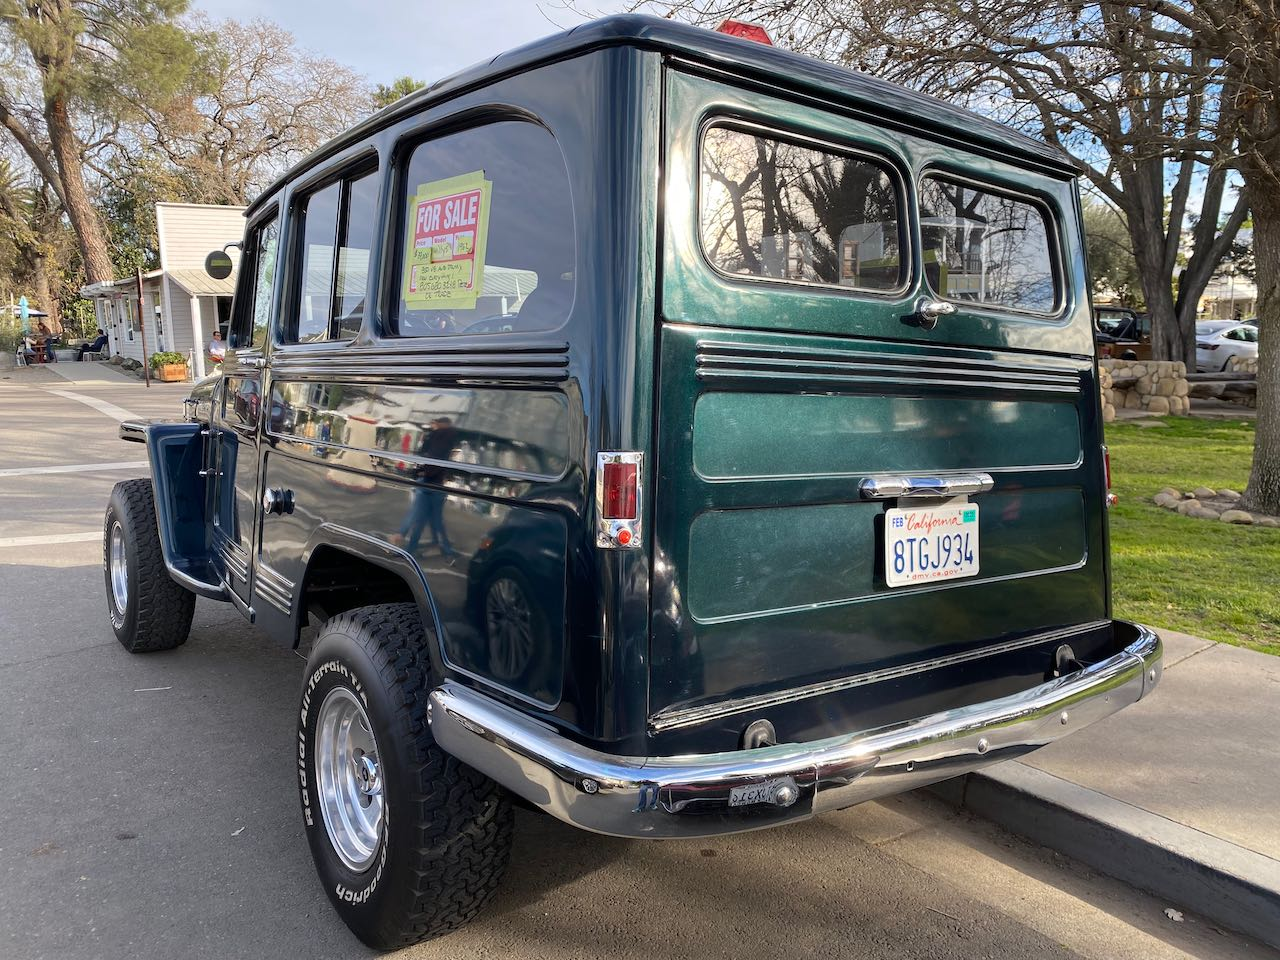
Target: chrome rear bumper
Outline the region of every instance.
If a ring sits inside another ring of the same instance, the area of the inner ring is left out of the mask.
[[[1115,621],[1115,629],[1133,637],[1123,650],[1075,673],[1010,696],[885,727],[808,742],[715,754],[672,757],[614,756],[583,747],[544,724],[467,687],[447,681],[430,695],[430,724],[440,747],[560,820],[594,832],[633,838],[705,837],[779,825],[970,772],[994,762],[1024,754],[1111,715],[1149,693],[1161,678],[1162,645],[1155,633],[1146,627]]]

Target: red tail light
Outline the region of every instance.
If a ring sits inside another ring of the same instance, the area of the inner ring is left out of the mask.
[[[642,541],[642,526],[641,505],[643,501],[643,476],[642,471],[643,455],[639,452],[599,452],[597,456],[596,493],[598,514],[596,543],[599,547],[630,549],[640,548]]]
[[[604,496],[602,504],[602,517],[607,520],[634,520],[637,514],[638,463],[611,462],[604,465]]]
[[[753,23],[732,19],[726,19],[715,29],[718,32],[767,45],[772,45],[771,39],[763,27]]]

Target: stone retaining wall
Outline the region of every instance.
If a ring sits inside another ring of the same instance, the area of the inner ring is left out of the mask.
[[[1137,382],[1131,387],[1122,389],[1111,385],[1110,398],[1113,408],[1140,410],[1153,415],[1186,414],[1190,412],[1189,391],[1185,364],[1180,361],[1151,361],[1112,359],[1100,359],[1099,370],[1106,369],[1112,381],[1136,378]]]
[[[1227,362],[1226,372],[1237,373],[1251,373],[1256,379],[1258,372],[1258,357],[1247,358],[1233,355]],[[1247,396],[1235,396],[1227,398],[1233,402],[1250,407],[1257,407],[1257,397],[1256,392]]]
[[[1115,407],[1113,402],[1112,379],[1110,371],[1100,364],[1099,371],[1099,385],[1103,422],[1111,422],[1115,420],[1116,414]]]

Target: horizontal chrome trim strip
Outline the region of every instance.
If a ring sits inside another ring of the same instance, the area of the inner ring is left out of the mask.
[[[1021,366],[1012,371],[1009,365],[1015,358],[1012,354],[1006,359],[992,360],[958,356],[955,348],[930,346],[927,352],[892,352],[881,350],[856,350],[816,347],[794,348],[755,343],[708,340],[699,340],[696,346],[697,352],[732,358],[755,358],[785,362],[799,361],[822,361],[849,365],[902,364],[917,367],[943,366],[966,367],[978,371],[1026,376],[1075,377],[1087,369],[1087,364],[1066,363],[1040,357],[1031,358],[1018,354],[1016,360]]]
[[[257,568],[254,589],[255,596],[259,596],[288,616],[293,610],[293,582],[285,578],[266,563],[260,562]]]
[[[861,482],[859,487],[862,497],[866,499],[918,498],[940,498],[989,492],[994,486],[994,479],[989,473],[956,473],[931,476],[883,475],[868,477]]]
[[[859,376],[881,374],[911,374],[930,380],[946,376],[981,382],[984,378],[1005,381],[1015,385],[1047,384],[1078,385],[1079,375],[1049,373],[1037,375],[1016,371],[983,368],[969,369],[936,363],[928,364],[914,364],[897,362],[814,360],[798,358],[762,358],[754,356],[733,356],[698,353],[695,358],[699,369],[740,370],[751,373],[778,370],[782,372],[813,371],[821,375],[822,370],[837,376]]]
[[[432,736],[441,748],[560,820],[606,835],[650,839],[708,837],[779,825],[970,772],[998,761],[1023,755],[1111,715],[1151,693],[1161,677],[1161,640],[1148,628],[1116,621],[1113,628],[1126,646],[1097,664],[1016,694],[867,731],[848,732],[821,740],[712,754],[671,757],[612,755],[581,745],[551,727],[466,686],[447,681],[429,694],[429,719]],[[761,799],[744,802],[744,792]]]
[[[569,378],[566,365],[528,366],[496,366],[425,364],[395,366],[370,364],[362,366],[347,365],[339,361],[324,361],[273,368],[279,375],[276,379],[306,381],[321,379],[327,382],[341,382],[343,378],[359,378],[376,374],[380,380],[394,381],[416,378],[447,378],[453,380],[492,383],[517,382],[561,382]]]
[[[934,377],[908,377],[878,376],[872,373],[797,372],[765,370],[716,370],[700,366],[696,372],[697,378],[704,381],[794,381],[798,380],[808,383],[833,383],[864,384],[880,386],[893,385],[919,389],[923,387],[984,387],[988,389],[1021,392],[1052,393],[1074,396],[1080,389],[1078,384],[1016,382],[978,378],[970,379],[950,379]]]
[[[745,711],[764,709],[813,697],[835,693],[888,680],[895,680],[1056,641],[1063,640],[1107,626],[1109,621],[1102,620],[1037,634],[952,655],[890,667],[851,676],[739,699],[678,710],[661,711],[650,718],[649,729],[656,733],[693,725]]]

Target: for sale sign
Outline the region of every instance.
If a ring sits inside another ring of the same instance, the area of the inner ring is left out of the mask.
[[[483,170],[420,185],[410,200],[408,231],[402,293],[408,309],[473,309],[482,291],[485,246],[492,183],[484,179]]]

